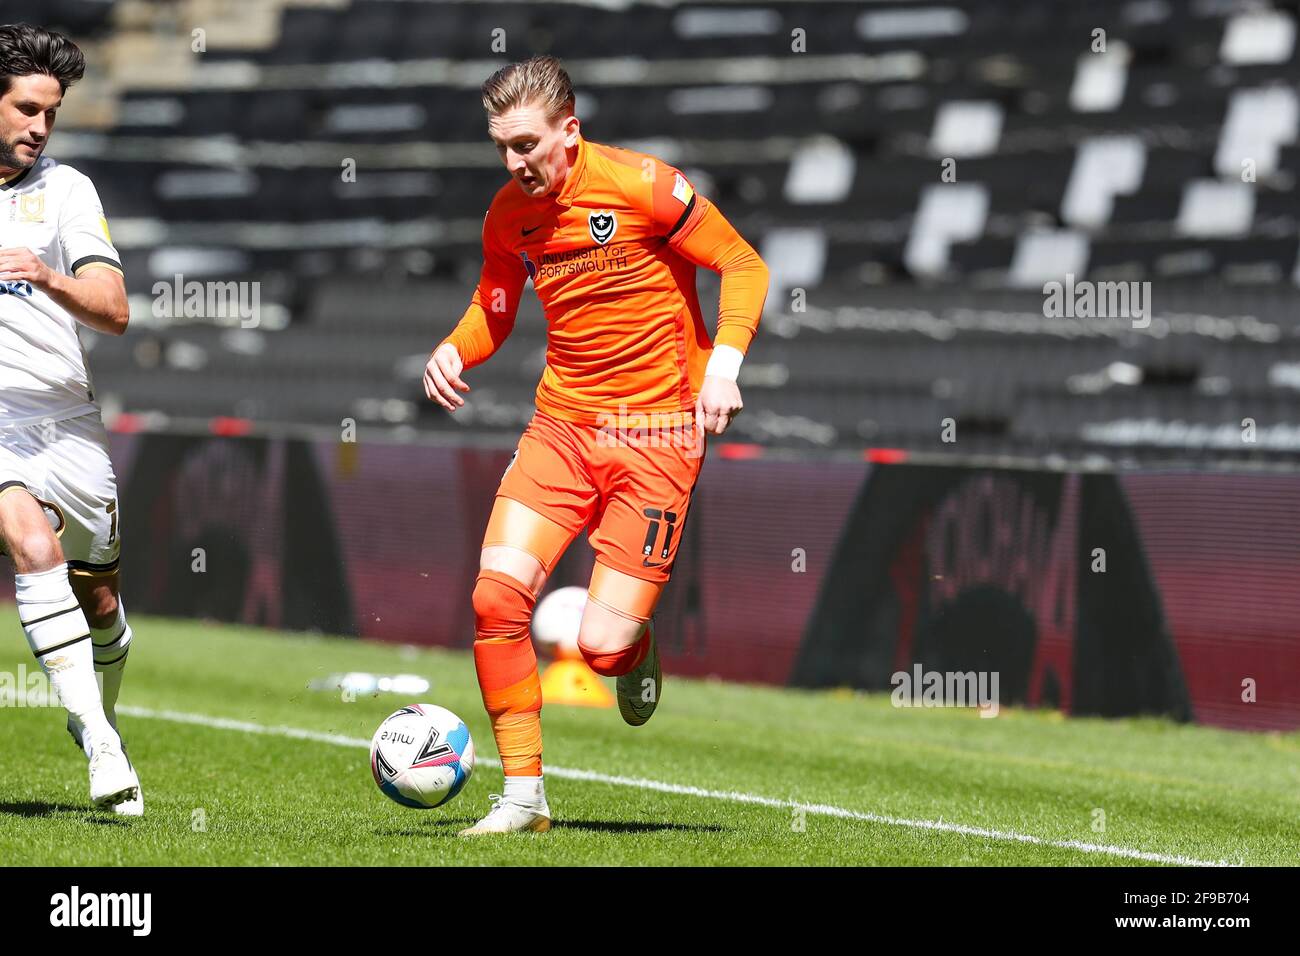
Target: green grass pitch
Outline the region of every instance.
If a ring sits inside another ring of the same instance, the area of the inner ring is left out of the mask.
[[[470,726],[480,759],[496,756],[468,654],[134,616],[135,641],[124,687],[122,727],[146,791],[147,816],[125,821],[89,807],[84,759],[65,733],[62,709],[0,706],[0,858],[8,865],[583,865],[812,864],[995,865],[1156,865],[1186,861],[1295,865],[1300,841],[1300,734],[1246,734],[1152,720],[1102,721],[1005,708],[992,720],[961,709],[894,709],[887,695],[795,691],[667,677],[660,711],[644,728],[630,728],[611,710],[548,706],[543,713],[549,796],[556,825],[550,833],[459,840],[455,832],[487,811],[487,793],[501,790],[500,769],[481,761],[464,792],[442,810],[416,811],[393,804],[377,792],[361,745],[287,736],[285,727],[367,741],[383,717],[408,701],[388,694],[345,702],[340,695],[306,690],[311,679],[348,670],[419,673],[433,682],[424,699],[454,709]],[[35,669],[11,606],[0,605],[0,674]]]

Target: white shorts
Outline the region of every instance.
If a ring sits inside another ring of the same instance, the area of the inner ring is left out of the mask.
[[[75,573],[98,575],[117,571],[120,552],[120,528],[116,481],[108,451],[108,436],[98,413],[57,421],[19,426],[0,425],[0,495],[22,486],[42,503],[59,538],[69,569]]]

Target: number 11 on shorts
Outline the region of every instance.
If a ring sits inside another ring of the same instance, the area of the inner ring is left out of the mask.
[[[663,562],[652,562],[648,560],[653,551],[659,532],[661,519],[667,521],[667,528],[664,538],[664,543],[659,555],[661,559],[666,559],[669,554],[677,518],[677,513],[653,508],[644,508],[643,513],[649,520],[647,531],[643,547],[643,566],[650,567],[657,566]]]

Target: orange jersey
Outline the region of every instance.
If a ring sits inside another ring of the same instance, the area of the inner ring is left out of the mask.
[[[531,278],[544,310],[548,328],[547,362],[536,395],[537,408],[559,419],[600,426],[622,411],[640,413],[693,411],[713,344],[703,320],[695,286],[695,266],[709,267],[723,276],[716,342],[746,351],[757,327],[768,288],[768,270],[760,258],[719,212],[677,170],[652,156],[579,139],[577,158],[559,192],[537,199],[526,196],[513,180],[498,191],[486,215],[483,232],[484,266],[471,304],[446,341],[455,344],[467,369],[491,356],[511,332],[525,281]]]

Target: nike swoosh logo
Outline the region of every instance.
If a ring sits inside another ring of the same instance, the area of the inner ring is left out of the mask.
[[[644,558],[642,563],[644,567],[655,567],[660,566],[665,562],[650,562]]]
[[[531,229],[521,228],[521,234],[526,237],[537,230],[541,228],[540,225]]]

